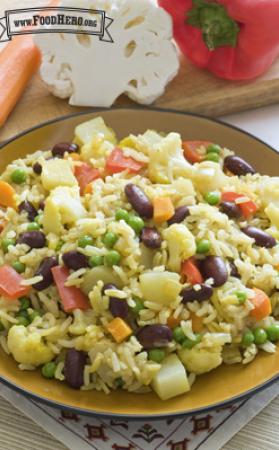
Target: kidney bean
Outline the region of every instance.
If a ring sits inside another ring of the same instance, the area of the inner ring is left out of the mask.
[[[181,223],[184,219],[190,215],[190,213],[189,208],[185,205],[183,206],[181,206],[175,209],[175,212],[173,216],[167,221],[168,225],[171,225],[177,223]]]
[[[28,245],[29,247],[34,248],[41,248],[45,247],[46,243],[46,239],[44,234],[42,232],[38,231],[30,231],[28,232],[24,232],[19,235],[17,242],[18,243],[22,244],[23,243]]]
[[[45,207],[45,203],[42,199],[39,203],[39,209],[43,211]]]
[[[86,256],[79,252],[75,250],[72,250],[67,252],[62,255],[62,259],[65,265],[66,266],[70,269],[77,270],[79,269],[88,267],[88,259]]]
[[[32,287],[38,291],[41,291],[49,287],[53,282],[53,277],[51,269],[52,268],[58,265],[58,263],[57,258],[53,256],[54,257],[47,257],[42,261],[34,275],[35,276],[41,275],[43,276],[43,280],[39,282],[34,284]]]
[[[75,389],[79,389],[83,385],[84,381],[83,373],[86,362],[86,355],[84,352],[73,349],[69,349],[66,353],[65,361],[64,370],[65,379],[68,385]]]
[[[79,148],[80,147],[76,144],[75,144],[68,142],[60,142],[62,143],[57,143],[52,149],[52,155],[55,156],[59,157],[63,157],[66,152],[69,153],[77,152]]]
[[[128,318],[129,312],[129,308],[127,303],[126,300],[117,298],[118,297],[111,297],[110,295],[109,300],[109,309],[111,313],[114,317],[120,317],[124,319]],[[113,284],[105,284],[102,290],[102,294],[105,295],[105,291],[110,289],[111,290],[118,290],[118,288]]]
[[[239,206],[232,202],[223,202],[219,204],[220,210],[220,211],[225,214],[230,218],[238,219],[239,218],[243,215]]]
[[[271,248],[275,246],[277,242],[276,241],[274,237],[260,229],[252,226],[249,226],[242,228],[242,232],[243,232],[247,235],[255,240],[255,244],[260,247],[269,248]]]
[[[229,261],[230,271],[230,276],[238,278],[240,278],[240,275],[236,266],[232,260],[230,263]]]
[[[221,257],[215,256],[208,256],[203,260],[201,260],[200,265],[200,269],[202,274],[205,279],[212,278],[213,278],[214,282],[213,286],[216,287],[221,286],[227,281],[228,277],[228,273],[225,262],[224,261]]]
[[[40,163],[36,162],[37,163],[34,163],[33,167],[32,167],[35,174],[40,175],[42,172],[42,165]]]
[[[108,290],[118,290],[117,286],[111,283],[109,284],[105,284],[102,289],[102,294],[105,295],[105,291]]]
[[[182,303],[187,304],[185,303],[191,302],[196,300],[200,302],[207,300],[211,297],[213,293],[213,289],[212,287],[205,284],[200,284],[200,289],[196,290],[192,287],[187,288],[183,289],[181,293],[182,297]]]
[[[20,204],[18,207],[19,212],[26,212],[27,214],[28,220],[33,222],[38,213],[37,212],[37,211],[33,204],[26,200],[21,203]]]
[[[155,324],[153,325],[147,325],[142,328],[140,328],[136,335],[141,345],[146,349],[150,349],[158,347],[163,347],[167,346],[172,339],[172,332],[170,328],[166,325]]]
[[[144,245],[149,248],[154,249],[160,248],[162,242],[162,238],[160,234],[156,228],[154,227],[144,227],[141,233],[141,234],[140,238]]]
[[[228,170],[235,175],[239,176],[249,174],[255,174],[256,172],[254,168],[251,165],[241,158],[237,156],[229,156],[225,158],[224,163],[224,167]]]
[[[150,219],[153,217],[153,206],[151,202],[145,194],[137,185],[130,183],[125,186],[125,193],[127,197],[128,200],[134,209],[140,216],[145,218]]]

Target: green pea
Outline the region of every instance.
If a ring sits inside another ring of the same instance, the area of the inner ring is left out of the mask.
[[[48,379],[54,378],[56,369],[57,366],[55,362],[51,361],[43,365],[41,371],[42,375],[46,378],[50,378]]]
[[[235,294],[238,300],[239,305],[240,304],[244,304],[247,299],[247,294],[245,292],[241,291],[236,291]]]
[[[279,324],[274,324],[269,326],[268,326],[265,330],[267,334],[268,338],[271,342],[277,342],[279,339]]]
[[[31,306],[31,302],[29,298],[27,297],[22,297],[19,299],[20,305],[20,309],[22,310],[26,310]]]
[[[220,202],[221,196],[219,192],[217,191],[213,191],[211,192],[207,192],[209,193],[205,194],[204,198],[207,203],[211,205],[216,205]]]
[[[209,144],[206,149],[206,152],[209,153],[215,153],[219,155],[221,151],[221,147],[219,145],[215,144]]]
[[[113,232],[107,232],[104,236],[102,240],[102,241],[107,248],[112,248],[116,243],[118,239],[118,235]]]
[[[87,246],[92,245],[93,245],[94,240],[93,240],[92,236],[88,235],[84,235],[80,237],[78,241],[78,246],[84,248]]]
[[[244,347],[248,347],[252,344],[253,344],[255,340],[253,332],[250,330],[246,330],[242,337],[241,344]]]
[[[20,168],[16,169],[11,173],[11,181],[16,184],[21,184],[25,182],[26,180],[26,173],[24,169]]]
[[[128,211],[127,211],[123,209],[118,209],[115,214],[115,219],[119,221],[120,220],[125,220],[123,221],[128,222],[130,216]]]
[[[111,267],[119,264],[121,259],[121,256],[118,251],[112,250],[108,252],[106,256],[105,254],[104,260],[107,266]]]
[[[89,266],[93,268],[99,266],[104,265],[104,257],[100,255],[94,255],[89,258]]]
[[[133,301],[135,302],[135,306],[131,307],[131,309],[137,316],[141,310],[145,309],[144,302],[143,300],[138,297],[133,297]]]
[[[39,215],[35,216],[34,221],[35,222],[38,224],[40,224],[41,216],[43,215],[37,214]]]
[[[36,231],[40,229],[40,225],[36,222],[32,222],[28,224],[27,229],[29,231]]]
[[[13,239],[6,238],[2,239],[1,243],[1,247],[4,253],[7,253],[9,250],[9,246],[14,246],[16,244],[16,240],[14,239]]]
[[[196,249],[196,253],[200,254],[204,254],[208,253],[211,247],[211,244],[209,240],[203,239],[198,241],[197,240]]]
[[[2,332],[6,329],[5,328],[1,321],[0,322],[0,332]]]
[[[151,360],[155,362],[160,363],[162,362],[166,355],[166,353],[164,349],[156,348],[148,351],[148,356],[149,360]]]
[[[208,153],[205,158],[205,160],[214,162],[218,163],[220,159],[218,154],[216,153],[215,153],[211,152],[213,153]]]
[[[26,267],[25,264],[20,262],[21,261],[17,261],[13,263],[12,262],[12,267],[17,271],[15,272],[22,273],[24,272]]]
[[[136,234],[140,234],[140,233],[144,227],[145,224],[144,223],[143,219],[138,216],[132,215],[131,214],[128,220],[128,225],[134,230]]]
[[[260,345],[264,344],[267,340],[267,334],[265,330],[262,328],[258,327],[253,330],[254,340],[254,341],[256,345]]]
[[[199,333],[195,334],[195,338],[193,339],[185,338],[182,343],[182,347],[185,348],[190,349],[194,347],[196,345],[201,342],[202,337]]]
[[[20,311],[20,313],[16,315],[16,317],[18,321],[18,325],[22,325],[26,327],[30,324],[30,320],[26,311]]]
[[[181,327],[178,326],[173,329],[173,336],[174,340],[178,343],[182,343],[185,338],[185,335]]]
[[[55,248],[55,251],[58,252],[60,251],[65,242],[61,239],[60,239],[57,244]]]
[[[122,388],[124,384],[124,382],[122,378],[120,377],[119,377],[115,379],[115,387],[118,389]]]
[[[36,310],[32,310],[34,311],[30,313],[29,316],[31,322],[33,322],[37,317],[41,316],[40,312]]]

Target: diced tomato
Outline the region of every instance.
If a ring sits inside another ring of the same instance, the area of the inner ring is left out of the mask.
[[[207,146],[211,143],[208,141],[183,141],[182,146],[184,151],[184,155],[187,160],[192,164],[200,162],[203,160],[203,156],[197,152],[197,149],[202,146],[208,147]]]
[[[238,205],[241,210],[242,214],[245,218],[249,218],[251,216],[258,210],[256,203],[251,200],[246,201],[248,202],[239,203]],[[245,197],[245,194],[241,194],[233,192],[223,192],[221,197],[222,201],[231,202],[235,202],[236,199],[243,197]]]
[[[76,309],[86,310],[90,308],[89,302],[87,296],[78,288],[73,286],[69,287],[65,286],[65,283],[69,275],[69,270],[65,267],[60,266],[56,266],[51,269],[55,283],[59,293],[63,307],[65,312],[70,312]]]
[[[83,196],[85,188],[88,184],[96,179],[101,177],[100,171],[86,163],[82,163],[81,165],[77,165],[76,164],[74,173],[80,187],[81,196],[82,194]]]
[[[192,285],[196,284],[200,284],[204,281],[202,276],[193,258],[183,261],[182,264],[181,271],[182,275],[186,276],[187,281]]]
[[[30,286],[22,286],[21,283],[23,280],[22,276],[17,273],[13,268],[8,265],[3,265],[0,269],[0,293],[9,299],[13,300],[19,298],[28,294],[31,288]]]
[[[121,149],[116,147],[110,154],[107,159],[106,164],[106,171],[110,174],[118,173],[120,172],[128,169],[130,173],[138,173],[145,165],[144,163],[136,161],[136,160],[131,157],[126,157]]]

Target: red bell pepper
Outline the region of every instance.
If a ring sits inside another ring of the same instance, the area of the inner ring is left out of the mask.
[[[96,179],[101,177],[100,171],[86,163],[83,163],[80,165],[75,166],[74,174],[77,179],[80,189],[81,195],[83,195],[85,189],[88,184]]]
[[[188,282],[193,285],[196,284],[200,284],[204,282],[202,275],[199,270],[193,258],[189,258],[189,259],[182,262],[181,270],[181,274],[185,276]]]
[[[159,0],[159,5],[172,15],[174,28],[174,36],[182,52],[196,65],[201,68],[206,68],[219,77],[234,80],[252,79],[264,73],[271,65],[279,54],[279,7],[278,0]]]
[[[131,157],[126,157],[121,149],[116,147],[110,154],[107,159],[106,164],[106,171],[111,174],[118,173],[128,169],[129,172],[134,173],[138,173],[145,165],[144,163],[136,161],[136,160]]]
[[[241,203],[236,204],[238,205],[238,206],[241,210],[242,214],[245,218],[249,218],[250,217],[258,210],[258,205],[257,207],[256,203],[251,200],[248,200],[248,201]],[[233,192],[223,192],[221,196],[222,201],[228,202],[232,202],[234,203],[236,199],[246,196],[244,194],[240,194]]]
[[[59,293],[63,307],[65,312],[70,312],[76,309],[86,310],[90,308],[89,302],[87,296],[78,288],[73,286],[69,287],[65,286],[65,283],[69,275],[69,270],[65,267],[60,266],[56,266],[51,269],[55,283]]]
[[[203,145],[204,146],[206,147],[211,143],[207,141],[183,141],[182,143],[182,147],[184,151],[184,155],[187,160],[192,164],[200,162],[203,160],[203,156],[197,152],[197,149]]]
[[[21,283],[23,280],[22,276],[17,273],[13,268],[8,265],[3,265],[0,269],[0,294],[6,297],[11,300],[14,300],[28,294],[32,286],[22,286]]]

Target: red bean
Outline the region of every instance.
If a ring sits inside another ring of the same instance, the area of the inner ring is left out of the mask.
[[[65,265],[70,269],[77,270],[79,269],[88,267],[88,259],[86,256],[79,252],[75,250],[72,250],[67,252],[62,255],[62,259]]]
[[[77,152],[79,150],[79,146],[76,144],[75,144],[68,142],[60,142],[62,143],[57,143],[52,149],[52,155],[55,156],[59,157],[63,157],[66,152],[69,153]]]
[[[130,183],[125,186],[125,193],[127,197],[128,200],[134,209],[140,216],[145,218],[150,219],[153,217],[153,206],[151,202],[142,190],[142,189],[137,186],[137,185]]]
[[[38,268],[34,275],[35,276],[41,275],[43,276],[43,280],[33,285],[32,287],[38,291],[41,291],[49,287],[53,282],[53,277],[51,269],[52,268],[58,265],[58,262],[56,257],[46,257],[41,263]]]
[[[84,352],[73,349],[69,349],[66,353],[64,369],[65,380],[69,386],[75,389],[79,389],[83,385],[84,381],[84,369],[86,362],[86,355]]]
[[[33,222],[38,213],[37,212],[37,211],[33,204],[26,200],[27,201],[23,201],[18,207],[18,209],[20,213],[25,212],[27,213],[27,216],[29,221]]]
[[[213,289],[212,287],[205,284],[201,284],[199,285],[200,289],[198,290],[197,290],[192,287],[187,288],[183,289],[181,293],[182,297],[182,303],[186,304],[186,303],[195,301],[196,300],[200,302],[207,300],[211,297],[213,293]]]
[[[162,238],[160,234],[156,228],[154,227],[144,227],[141,233],[141,234],[140,238],[144,245],[149,248],[154,249],[160,248],[162,242]]]
[[[175,213],[174,214],[168,221],[168,225],[171,225],[175,223],[181,223],[184,219],[190,215],[190,213],[189,208],[185,205],[183,206],[181,206],[175,209]]]
[[[252,226],[249,226],[242,228],[243,233],[244,233],[255,240],[255,244],[260,247],[269,248],[270,248],[274,247],[277,243],[274,237],[260,229]]]
[[[40,175],[42,172],[42,165],[40,163],[36,162],[35,164],[34,162],[33,169],[34,173],[38,175]]]
[[[24,232],[19,235],[17,242],[18,243],[22,244],[23,243],[27,245],[32,248],[41,248],[45,247],[46,243],[46,239],[44,234],[42,232],[38,231],[31,231],[27,232]]]
[[[227,281],[228,277],[228,273],[225,262],[224,261],[221,257],[215,256],[208,256],[203,260],[201,260],[200,265],[200,269],[204,279],[213,278],[214,282],[213,286],[216,287],[221,286]]]
[[[230,263],[229,261],[230,271],[230,276],[238,278],[241,278],[237,268],[233,261],[231,261]]]
[[[241,217],[242,216],[242,212],[239,206],[232,202],[223,202],[219,204],[220,210],[220,211],[227,215],[230,218],[237,219]]]
[[[114,317],[120,317],[124,319],[126,319],[129,313],[129,308],[127,303],[126,300],[117,298],[118,297],[111,297],[110,295],[109,300],[109,309],[111,313]],[[105,291],[108,290],[118,290],[118,288],[113,284],[105,284],[102,290],[103,295],[105,295]]]
[[[256,172],[254,168],[251,165],[241,158],[237,156],[229,156],[225,158],[224,163],[224,167],[228,170],[235,175],[239,176],[249,174],[255,174]]]
[[[147,325],[140,329],[139,330],[136,335],[138,340],[142,346],[146,349],[150,349],[158,347],[166,347],[172,339],[172,332],[170,328],[166,325],[155,324],[153,325]]]

